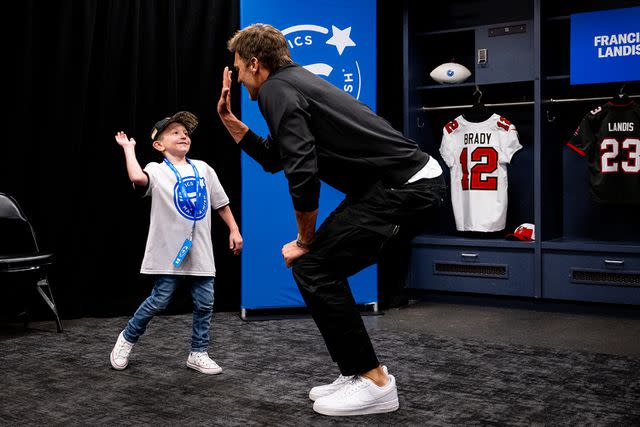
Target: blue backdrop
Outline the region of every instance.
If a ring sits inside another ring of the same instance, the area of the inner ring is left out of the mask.
[[[270,24],[282,31],[288,41],[293,60],[370,106],[375,112],[376,88],[376,0],[335,1],[331,0],[300,2],[292,0],[241,0],[241,28],[257,22]],[[285,268],[280,248],[297,236],[295,215],[283,172],[273,175],[264,171],[258,163],[243,153],[241,162],[242,172],[242,229],[245,240],[242,262],[242,279],[241,308],[250,309],[305,306],[289,269]],[[349,279],[356,303],[363,304],[377,301],[377,268],[372,266]],[[244,87],[241,96],[242,120],[255,132],[266,137],[268,130],[256,103],[251,101]],[[345,196],[322,182],[318,225],[340,202]]]
[[[570,74],[571,84],[614,82],[640,80],[640,7],[629,8],[587,13],[575,14],[571,15]]]

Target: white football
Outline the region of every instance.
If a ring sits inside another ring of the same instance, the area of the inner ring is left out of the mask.
[[[430,75],[432,79],[442,84],[451,84],[460,83],[466,80],[472,73],[463,65],[451,62],[442,64],[431,71]]]

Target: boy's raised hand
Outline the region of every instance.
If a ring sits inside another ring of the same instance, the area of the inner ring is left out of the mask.
[[[115,139],[118,144],[124,148],[130,147],[134,147],[136,143],[136,142],[133,138],[129,139],[128,139],[127,135],[123,131],[119,131],[115,136]]]

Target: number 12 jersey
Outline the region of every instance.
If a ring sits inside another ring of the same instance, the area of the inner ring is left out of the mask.
[[[451,197],[457,231],[468,231],[493,232],[505,229],[508,198],[507,166],[516,152],[522,148],[515,126],[503,117],[493,114],[488,120],[481,122],[469,122],[462,115],[447,124],[443,129],[443,135],[440,150],[441,156],[450,169],[451,181]]]

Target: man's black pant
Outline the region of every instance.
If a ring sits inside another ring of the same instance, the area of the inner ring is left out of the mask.
[[[348,196],[324,222],[317,231],[309,252],[297,260],[293,266],[293,276],[308,307],[324,339],[333,360],[338,364],[342,375],[357,375],[378,367],[379,363],[347,282],[348,277],[377,262],[381,250],[388,241],[399,236],[410,237],[419,228],[421,219],[432,217],[431,211],[440,207],[445,196],[446,188],[443,177],[424,179],[394,188],[386,186],[380,182],[361,194]]]

